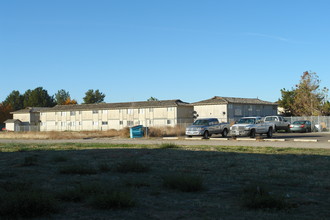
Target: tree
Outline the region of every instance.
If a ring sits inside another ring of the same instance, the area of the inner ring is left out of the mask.
[[[60,90],[59,89],[57,93],[55,93],[55,101],[57,104],[58,105],[62,105],[69,99],[71,99],[69,92],[68,92],[63,89]]]
[[[281,107],[284,109],[284,115],[287,116],[292,116],[292,115],[294,112],[293,106],[295,94],[295,90],[293,89],[291,90],[281,89],[281,96],[283,97],[276,102],[280,105],[278,106]]]
[[[289,90],[282,89],[281,92],[282,98],[278,100],[279,106],[284,108],[285,115],[307,116],[318,115],[325,115],[330,114],[330,105],[327,99],[328,88],[324,87],[323,89],[320,89],[320,81],[316,73],[314,72],[305,71],[301,77],[300,82],[295,87],[295,89]]]
[[[84,102],[84,104],[88,104],[99,103],[103,102],[105,97],[105,94],[101,93],[98,89],[94,91],[93,89],[90,89],[85,93],[85,97],[83,98]]]
[[[1,124],[8,119],[12,118],[11,117],[11,116],[10,112],[14,110],[13,109],[10,104],[8,104],[0,103],[0,124]]]
[[[151,96],[148,100],[147,98],[147,101],[160,101],[156,98]]]
[[[15,90],[13,90],[6,98],[3,103],[4,106],[10,105],[13,111],[20,110],[18,109],[23,109],[24,105],[24,100],[23,95],[21,95],[19,91]]]
[[[308,116],[317,115],[322,115],[322,104],[324,104],[324,100],[326,96],[323,91],[319,90],[320,84],[320,80],[315,72],[309,72],[307,71],[302,74],[299,84],[296,87],[294,98],[294,102],[293,109],[295,115],[303,116],[304,115]]]
[[[48,94],[47,90],[43,89],[42,87],[38,87],[33,90],[30,90],[30,89],[25,92],[23,96],[24,98],[24,108],[29,107],[52,107],[56,104],[53,97]]]
[[[65,105],[73,105],[77,104],[77,101],[73,99],[71,100],[70,98],[66,98],[68,99],[62,104]]]

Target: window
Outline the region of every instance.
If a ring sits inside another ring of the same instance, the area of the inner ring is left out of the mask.
[[[61,112],[61,116],[66,116],[66,112]]]
[[[167,124],[171,124],[171,120],[167,120]]]
[[[98,125],[98,121],[93,121],[92,124],[94,125]]]
[[[144,109],[138,109],[138,113],[140,114],[144,114]]]
[[[149,112],[153,112],[155,110],[153,108],[149,108]]]
[[[66,126],[66,122],[61,122],[61,126],[63,127]]]
[[[98,110],[93,110],[92,113],[94,114],[98,114]]]
[[[133,113],[133,109],[127,109],[127,114],[132,115]]]
[[[127,126],[133,126],[134,122],[133,124],[133,121],[127,121]]]
[[[150,119],[149,121],[149,125],[152,125],[152,121]]]
[[[123,121],[119,121],[119,124],[122,125],[123,125]]]
[[[169,107],[168,106],[167,111],[174,111],[174,107]]]
[[[71,126],[75,126],[77,124],[74,122],[75,121],[71,122]]]
[[[74,111],[70,111],[70,116],[75,116],[76,114],[76,112]]]
[[[108,112],[108,110],[103,110],[102,112],[103,114],[107,114]]]
[[[108,125],[108,122],[106,121],[102,121],[102,125]]]

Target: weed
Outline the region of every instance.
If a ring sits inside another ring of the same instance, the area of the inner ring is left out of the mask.
[[[149,167],[135,160],[129,160],[117,164],[117,165],[114,169],[116,172],[125,173],[133,172],[138,173],[147,172],[149,171]]]
[[[95,208],[100,209],[116,209],[127,208],[135,206],[135,202],[132,197],[130,193],[121,191],[111,191],[113,192],[108,192],[100,194],[97,194],[92,197],[90,201],[90,205]]]
[[[68,158],[66,156],[58,155],[56,157],[55,155],[52,159],[53,162],[64,162],[68,161]]]
[[[163,149],[168,149],[179,148],[179,146],[173,143],[164,143],[160,145],[160,148]]]
[[[78,174],[83,175],[96,174],[97,172],[97,170],[92,166],[88,164],[83,164],[78,163],[80,164],[72,164],[64,166],[62,166],[59,170],[60,173],[63,174]]]
[[[291,205],[287,202],[285,200],[284,196],[280,195],[275,195],[271,194],[267,188],[261,184],[252,184],[247,186],[243,189],[242,202],[244,207],[251,209],[276,209],[278,210],[290,208],[293,205]]]
[[[37,164],[38,160],[39,159],[35,156],[28,156],[24,158],[24,162],[23,162],[22,166],[33,166]]]
[[[111,170],[110,166],[106,163],[104,162],[105,163],[100,163],[98,167],[101,172],[107,172]]]
[[[168,188],[173,189],[175,189],[184,192],[192,192],[201,191],[203,188],[203,179],[199,176],[195,176],[184,174],[173,174],[171,175],[170,175],[163,177],[163,185]]]

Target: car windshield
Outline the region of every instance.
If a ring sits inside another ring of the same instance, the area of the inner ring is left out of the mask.
[[[197,120],[192,124],[195,125],[208,125],[208,123],[209,125],[208,120]]]
[[[297,125],[305,124],[305,121],[296,121],[292,123],[295,124],[299,124]]]
[[[255,120],[256,122],[255,118],[243,118],[241,119],[236,123],[241,124],[255,124]]]

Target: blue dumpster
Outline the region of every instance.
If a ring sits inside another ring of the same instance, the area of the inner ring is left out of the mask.
[[[138,126],[131,127],[130,130],[130,138],[140,138],[144,136],[144,132],[143,127],[142,125],[138,125]]]

